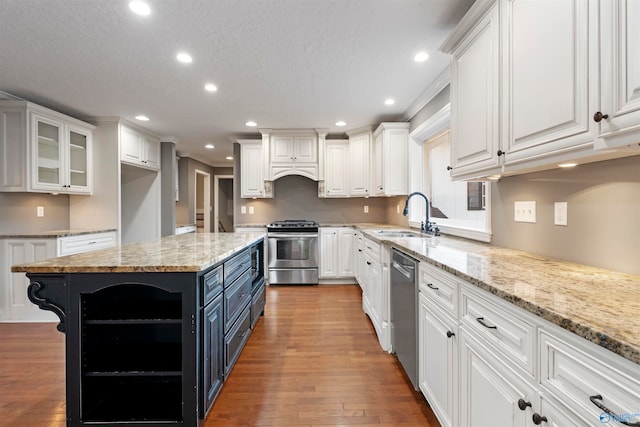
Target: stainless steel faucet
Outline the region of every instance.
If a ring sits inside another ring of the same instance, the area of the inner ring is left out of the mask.
[[[425,213],[425,217],[426,221],[421,221],[421,233],[432,234],[436,236],[440,236],[440,231],[439,227],[429,220],[430,203],[426,195],[420,192],[413,192],[407,196],[403,212],[403,216],[408,216],[409,210],[409,200],[414,196],[418,195],[424,198],[426,204]]]

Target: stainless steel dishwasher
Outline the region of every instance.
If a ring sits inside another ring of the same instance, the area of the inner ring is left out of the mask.
[[[417,275],[418,261],[393,248],[392,252],[390,294],[391,340],[393,350],[403,367],[414,388],[418,390],[418,361],[417,352],[418,330],[417,326],[418,296]]]

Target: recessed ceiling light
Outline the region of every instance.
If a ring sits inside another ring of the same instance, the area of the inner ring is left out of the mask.
[[[254,121],[250,121],[252,120],[245,122],[245,126],[252,127],[256,127],[257,125],[258,124]]]
[[[216,147],[212,144],[207,144],[206,143],[205,148],[209,149],[213,149]]]
[[[341,126],[345,126],[347,123],[344,121],[339,121],[335,122],[335,125],[341,127]]]
[[[129,4],[129,8],[136,14],[145,16],[150,14],[150,8],[148,4],[142,1],[131,1]]]
[[[417,62],[424,62],[429,58],[429,54],[427,52],[421,51],[414,56],[414,61]]]
[[[395,102],[396,101],[390,98],[384,101],[385,105],[393,105]]]
[[[235,159],[231,156],[228,156],[227,155],[226,160],[232,160]]]
[[[557,165],[560,167],[563,168],[571,168],[577,166],[577,163],[562,163]]]
[[[218,90],[217,86],[211,83],[207,83],[206,85],[205,83],[205,90],[211,92],[215,92]]]
[[[136,118],[134,119],[141,121],[148,121],[150,120],[149,117],[148,117],[144,115],[138,115],[134,117]]]
[[[192,58],[189,54],[184,52],[181,52],[177,54],[176,58],[179,62],[186,63],[191,63],[193,59]]]

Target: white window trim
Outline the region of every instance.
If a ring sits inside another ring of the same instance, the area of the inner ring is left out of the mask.
[[[409,188],[410,192],[420,191],[424,193],[430,198],[430,194],[426,194],[423,187],[423,178],[424,170],[423,159],[424,141],[431,139],[449,128],[450,120],[450,104],[448,104],[416,127],[409,135],[409,171],[410,175]],[[486,231],[439,223],[438,225],[442,233],[490,243],[492,234],[491,229],[491,187],[489,183],[486,189],[486,214],[487,220]],[[414,198],[410,201],[409,218],[409,226],[413,228],[420,228],[424,210],[422,198]]]

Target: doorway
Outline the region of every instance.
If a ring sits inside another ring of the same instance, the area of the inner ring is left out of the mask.
[[[215,232],[234,232],[234,217],[233,194],[233,175],[216,175],[214,178],[214,218]]]
[[[195,186],[194,209],[196,231],[207,233],[211,232],[211,203],[210,199],[211,195],[210,182],[210,174],[197,169],[195,171]]]

